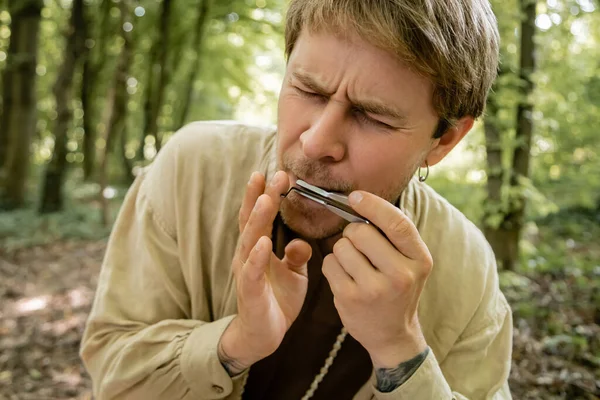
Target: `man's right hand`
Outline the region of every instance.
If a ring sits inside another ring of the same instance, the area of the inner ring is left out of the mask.
[[[307,263],[311,256],[311,246],[304,241],[297,239],[286,245],[284,258],[280,260],[272,251],[271,235],[273,223],[278,212],[282,194],[286,193],[289,188],[289,180],[286,172],[278,171],[268,186],[263,175],[257,172],[252,173],[239,215],[240,243],[233,260],[232,268],[236,284],[238,313],[221,337],[218,348],[219,358],[230,374],[235,375],[251,365],[273,353],[279,346],[285,334],[299,314],[305,298],[308,282]]]

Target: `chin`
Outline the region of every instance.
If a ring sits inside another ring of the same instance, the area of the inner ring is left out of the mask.
[[[287,198],[281,203],[280,214],[282,219],[286,226],[304,238],[309,239],[325,239],[341,232],[348,223],[325,208],[319,207],[305,207],[301,202],[294,198]]]

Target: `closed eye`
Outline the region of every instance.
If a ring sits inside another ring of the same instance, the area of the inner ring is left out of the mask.
[[[355,110],[355,113],[356,117],[360,122],[365,123],[389,130],[393,130],[398,129],[395,127],[390,125],[376,119],[372,118],[365,113],[359,110]]]
[[[381,129],[390,130],[397,130],[398,128],[390,125],[378,120],[371,117],[365,112],[359,109],[355,109],[353,112],[359,122],[371,125]],[[327,96],[319,93],[313,92],[308,91],[294,85],[292,85],[293,89],[301,96],[305,98],[319,100],[323,101],[327,100]]]
[[[296,86],[293,86],[294,90],[299,94],[304,97],[310,98],[314,98],[323,99],[326,97],[318,93],[312,92],[307,91],[300,88]]]

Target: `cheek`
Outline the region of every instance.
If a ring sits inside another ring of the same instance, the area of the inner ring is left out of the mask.
[[[304,100],[288,93],[284,90],[280,96],[278,104],[278,139],[280,150],[284,151],[299,140],[301,134],[310,128],[311,114],[311,109]]]
[[[353,172],[359,187],[374,193],[383,193],[403,182],[412,172],[412,165],[417,161],[413,161],[414,156],[406,143],[402,143],[384,138],[382,139],[372,139],[368,141],[362,141],[353,144],[351,158]]]

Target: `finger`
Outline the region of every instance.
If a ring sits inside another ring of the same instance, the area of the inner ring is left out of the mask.
[[[379,228],[399,251],[407,257],[413,259],[421,259],[429,257],[429,252],[425,244],[419,234],[417,229],[410,219],[397,207],[383,199],[373,194],[363,191],[354,191],[349,197],[350,204],[354,210],[369,220]]]
[[[238,250],[238,258],[242,261],[247,260],[251,250],[256,244],[261,236],[266,236],[270,238],[273,222],[277,213],[277,211],[269,195],[263,194],[257,200],[246,225],[240,237],[240,246]]]
[[[247,187],[239,214],[239,229],[240,233],[243,231],[258,197],[265,191],[265,177],[259,172],[255,171],[252,174],[247,185]]]
[[[336,257],[337,261],[347,274],[356,282],[358,286],[364,285],[368,285],[373,281],[378,278],[381,272],[375,269],[367,257],[358,250],[348,238],[343,237],[336,242],[333,248],[333,253]]]
[[[327,279],[334,296],[338,296],[341,294],[349,295],[351,291],[356,290],[356,285],[351,276],[347,274],[341,266],[333,253],[326,256],[323,262],[322,269],[323,274]]]
[[[271,253],[271,241],[268,237],[262,236],[257,242],[250,252],[248,259],[243,264],[241,268],[241,282],[240,293],[244,298],[248,299],[248,296],[253,297],[260,295],[264,288],[266,273],[270,261]]]
[[[289,269],[295,272],[307,277],[307,264],[312,254],[312,249],[308,243],[299,239],[295,239],[286,246],[284,257],[282,261]]]
[[[281,202],[281,195],[286,193],[288,191],[290,184],[288,175],[283,171],[277,171],[270,182],[264,189],[264,193],[270,196],[277,209],[278,209]]]
[[[343,230],[343,238],[350,241],[353,247],[359,252],[367,258],[370,264],[386,275],[392,277],[397,276],[399,272],[397,265],[407,265],[411,260],[394,247],[374,226],[362,223],[351,223]],[[345,265],[341,259],[342,265]]]

